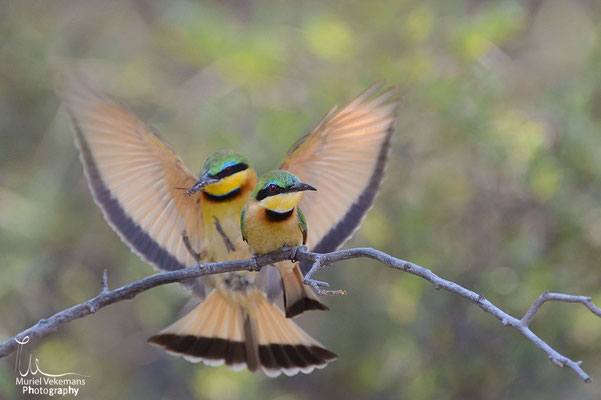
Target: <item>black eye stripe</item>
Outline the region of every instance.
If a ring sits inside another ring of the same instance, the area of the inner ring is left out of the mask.
[[[279,194],[285,192],[285,189],[281,188],[282,187],[277,186],[275,190],[271,190],[268,185],[268,187],[262,189],[257,193],[256,200],[260,201],[267,197]]]
[[[240,163],[235,165],[226,167],[216,175],[212,175],[212,177],[218,179],[222,179],[228,176],[230,176],[236,173],[247,169],[248,165],[244,163]]]

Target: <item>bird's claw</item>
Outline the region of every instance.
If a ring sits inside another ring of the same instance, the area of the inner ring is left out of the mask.
[[[257,272],[261,270],[262,268],[257,262],[257,257],[258,256],[254,255],[250,258],[251,262],[251,266],[250,264],[249,269],[251,271]]]
[[[303,251],[307,251],[307,247],[305,246],[296,246],[292,249],[291,260],[294,263],[298,262],[297,255],[299,250]]]

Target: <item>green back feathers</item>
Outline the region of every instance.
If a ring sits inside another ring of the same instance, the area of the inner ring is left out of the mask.
[[[245,205],[242,210],[240,220],[240,226],[243,240],[246,241],[244,225],[244,221],[246,212],[246,205]]]
[[[305,217],[300,208],[301,207],[296,207],[299,223],[299,227],[302,233],[303,237],[303,243],[301,244],[305,245],[307,241],[307,225]]]

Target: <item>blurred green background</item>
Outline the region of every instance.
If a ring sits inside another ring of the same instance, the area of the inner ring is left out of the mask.
[[[595,0],[467,1],[251,1],[233,0],[205,3],[189,1],[0,1],[0,340],[4,340],[40,319],[96,295],[104,267],[108,269],[111,288],[154,273],[123,244],[104,221],[87,188],[67,118],[53,90],[54,75],[67,65],[94,77],[104,90],[130,105],[144,121],[156,128],[196,172],[207,155],[224,146],[246,152],[262,172],[277,165],[290,145],[317,122],[333,104],[343,104],[380,77],[397,86],[404,99],[387,176],[376,205],[348,246],[372,246],[419,264],[480,293],[512,315],[520,316],[544,289],[591,296],[601,305],[601,2]],[[434,288],[417,278],[363,260],[340,264],[317,277],[349,291],[345,297],[325,299],[333,311],[302,316],[298,323],[341,358],[312,375],[273,378],[192,364],[146,345],[145,339],[173,321],[190,296],[175,284],[158,288],[69,324],[27,348],[49,372],[77,371],[90,376],[79,398],[242,399],[597,399],[601,398],[601,321],[579,305],[547,304],[536,317],[532,329],[564,355],[582,361],[594,382],[585,385],[571,370],[557,368],[530,342],[466,300]],[[0,398],[20,398],[14,379],[14,355],[0,361]]]

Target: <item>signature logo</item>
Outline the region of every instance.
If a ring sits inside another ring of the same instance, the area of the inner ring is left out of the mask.
[[[89,377],[89,376],[77,373],[71,372],[64,373],[60,374],[53,374],[47,373],[41,370],[39,366],[39,361],[36,357],[35,362],[35,370],[32,369],[32,354],[29,355],[29,361],[27,370],[23,373],[21,370],[21,357],[23,345],[27,344],[29,341],[29,337],[25,336],[21,341],[19,339],[15,339],[18,344],[17,356],[15,368],[15,373],[18,371],[21,376],[24,377],[28,376],[31,372],[31,375],[35,375],[38,373],[47,377],[63,377],[71,375],[76,376],[85,377]]]
[[[25,336],[21,340],[15,339],[18,345],[15,367],[16,385],[21,386],[23,394],[44,395],[52,396],[57,395],[65,396],[70,395],[77,396],[79,392],[79,386],[84,386],[86,383],[85,379],[90,376],[74,372],[70,372],[54,374],[43,371],[40,367],[40,362],[37,357],[32,364],[32,355],[30,352],[27,367],[23,372],[21,361],[23,350],[23,346],[30,341],[29,336]]]

